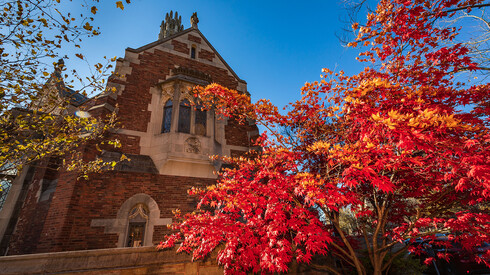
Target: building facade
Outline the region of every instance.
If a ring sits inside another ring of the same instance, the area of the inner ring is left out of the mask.
[[[88,180],[78,178],[78,174],[58,169],[61,159],[46,159],[38,168],[28,167],[15,178],[0,215],[0,254],[9,255],[122,247],[150,246],[160,242],[165,234],[170,232],[166,226],[172,222],[173,210],[180,209],[184,212],[192,211],[196,204],[196,198],[188,196],[187,190],[192,187],[201,187],[216,183],[216,171],[221,170],[223,163],[209,159],[210,155],[238,156],[252,149],[251,140],[258,136],[258,128],[252,121],[247,125],[240,125],[232,120],[217,118],[213,112],[202,109],[191,93],[192,87],[214,82],[247,94],[247,83],[240,79],[199,30],[197,14],[191,16],[191,27],[185,30],[177,13],[170,12],[162,23],[158,40],[136,49],[127,48],[124,57],[117,60],[116,74],[108,80],[108,86],[113,87],[116,92],[106,92],[94,98],[76,101],[93,116],[105,116],[116,109],[120,128],[111,134],[111,138],[120,139],[122,146],[116,150],[104,151],[100,156],[106,160],[117,160],[123,153],[132,161],[119,163],[114,170],[91,176]],[[92,157],[99,152],[93,146],[87,145],[82,149],[86,157]]]

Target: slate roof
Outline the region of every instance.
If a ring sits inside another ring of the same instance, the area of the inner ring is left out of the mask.
[[[68,99],[68,102],[72,105],[76,107],[78,107],[83,104],[89,100],[89,98],[80,93],[77,92],[67,87],[62,79],[61,73],[59,70],[55,70],[55,71],[52,75],[50,80],[48,81],[56,81],[56,87],[61,98]]]

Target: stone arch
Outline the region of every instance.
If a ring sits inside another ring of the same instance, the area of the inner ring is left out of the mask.
[[[194,99],[195,99],[192,93],[192,90],[194,86],[188,85],[184,85],[180,90],[180,96],[179,100],[181,101],[185,99],[190,100],[188,101],[192,104],[194,104]]]
[[[119,210],[117,215],[117,219],[125,220],[124,230],[123,234],[119,234],[118,243],[117,247],[124,247],[128,232],[128,226],[129,220],[128,218],[130,210],[137,204],[143,204],[148,207],[149,215],[148,222],[146,226],[146,233],[145,231],[143,246],[149,246],[153,245],[152,241],[155,222],[160,219],[160,211],[158,205],[155,200],[148,195],[144,193],[140,193],[134,195],[128,199],[124,202]]]
[[[129,220],[129,213],[134,206],[141,203],[147,207],[149,212],[149,216],[143,243],[144,246],[152,246],[154,226],[167,225],[172,223],[172,218],[160,218],[160,210],[155,200],[150,196],[144,193],[138,193],[126,200],[121,206],[117,214],[117,218],[113,219],[94,219],[90,222],[92,227],[104,227],[104,233],[109,234],[118,234],[118,241],[115,247],[124,247],[128,232]]]
[[[173,100],[174,96],[174,89],[173,85],[164,85],[160,87],[160,105],[164,105],[169,99],[172,100]],[[151,89],[157,89],[159,88],[155,87]]]

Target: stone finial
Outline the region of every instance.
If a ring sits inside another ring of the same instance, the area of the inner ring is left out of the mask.
[[[64,67],[64,61],[62,58],[57,61],[59,62],[54,63],[54,72],[55,76],[60,78],[61,77],[61,73]]]
[[[160,32],[158,38],[158,39],[162,39],[168,37],[181,31],[183,31],[184,28],[181,22],[181,16],[178,15],[178,11],[177,13],[176,11],[174,16],[173,11],[170,11],[170,13],[166,13],[165,20],[162,21],[160,28]]]
[[[194,12],[191,17],[190,19],[191,23],[191,27],[194,28],[196,28],[197,30],[198,26],[199,20],[197,16],[197,12]]]

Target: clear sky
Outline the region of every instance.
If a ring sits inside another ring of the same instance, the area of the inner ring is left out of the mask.
[[[248,89],[252,96],[253,101],[263,98],[267,98],[280,107],[300,97],[300,89],[305,82],[319,80],[322,68],[330,68],[336,71],[343,70],[352,75],[362,69],[364,65],[356,62],[357,50],[343,48],[335,33],[342,33],[342,28],[346,26],[341,20],[346,14],[341,0],[281,1],[245,1],[223,0],[216,1],[202,0],[197,1],[183,0],[132,0],[130,5],[125,5],[124,11],[115,8],[115,0],[104,0],[97,13],[95,24],[101,27],[102,34],[98,37],[85,40],[82,50],[92,63],[104,56],[113,57],[123,57],[126,47],[137,48],[157,40],[161,22],[169,10],[178,11],[185,28],[190,27],[190,16],[196,11],[199,18],[199,29],[238,75],[248,83]],[[73,60],[67,60],[67,66],[77,66]]]

